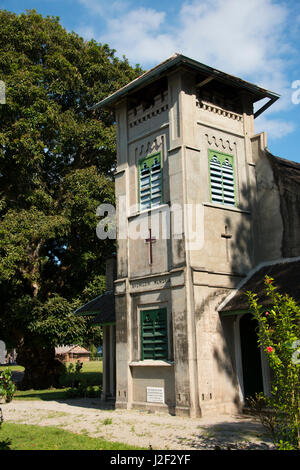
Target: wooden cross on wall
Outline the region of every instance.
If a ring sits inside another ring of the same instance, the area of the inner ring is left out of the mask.
[[[152,253],[152,244],[156,242],[156,238],[154,237],[152,237],[152,232],[150,227],[149,230],[149,236],[146,240],[145,238],[145,243],[149,243],[149,265],[152,265],[153,258]]]
[[[228,233],[228,228],[226,224],[225,227],[225,233],[222,233],[221,236],[223,238],[226,240],[226,253],[227,261],[229,261],[229,248],[228,243],[229,241],[232,237],[232,235]]]

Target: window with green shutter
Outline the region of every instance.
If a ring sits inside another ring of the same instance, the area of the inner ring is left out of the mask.
[[[162,154],[158,153],[145,158],[144,158],[139,161],[139,196],[140,210],[145,210],[153,207],[158,206],[162,203],[162,178],[161,159],[161,155]]]
[[[235,196],[234,160],[233,156],[219,152],[209,150],[209,166],[210,186],[211,202],[229,205],[236,205]]]
[[[145,310],[141,311],[141,352],[142,360],[150,359],[159,360],[168,360],[168,345],[167,322],[167,308],[160,308],[162,309]]]

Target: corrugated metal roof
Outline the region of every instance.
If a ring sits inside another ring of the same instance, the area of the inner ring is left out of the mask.
[[[279,97],[279,95],[256,85],[229,74],[208,66],[181,54],[175,53],[170,57],[157,65],[118,90],[103,100],[91,107],[90,109],[94,109],[98,107],[111,107],[119,100],[138,88],[152,82],[172,69],[181,65],[185,65],[199,72],[205,73],[210,76],[214,75],[217,79],[237,87],[246,89],[252,93],[256,98],[254,102],[264,98],[270,98],[272,102],[276,101]]]
[[[274,279],[274,284],[277,288],[277,291],[282,294],[287,294],[297,302],[300,302],[300,257],[294,258],[296,259],[281,260],[276,263],[270,263],[260,267],[249,277],[244,280],[239,288],[222,303],[218,310],[221,312],[231,312],[249,309],[248,297],[246,296],[246,292],[250,291],[257,294],[259,303],[263,305],[270,305],[270,299],[266,294],[264,280],[266,275]]]
[[[92,300],[83,306],[78,309],[73,313],[76,315],[96,315],[96,317],[92,320],[91,324],[106,324],[115,322],[115,306],[114,291],[108,291],[103,294]]]
[[[64,346],[59,346],[55,348],[55,354],[58,355],[64,354],[72,352],[73,353],[90,353],[90,351],[83,347],[76,345],[62,345]]]

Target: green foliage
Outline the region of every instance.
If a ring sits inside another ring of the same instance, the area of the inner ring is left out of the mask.
[[[106,418],[103,422],[104,425],[108,425],[112,424],[112,419],[110,418]]]
[[[97,348],[96,346],[92,344],[89,348],[90,352],[91,352],[90,356],[90,360],[92,360],[96,358],[97,358]]]
[[[61,385],[65,387],[69,387],[74,388],[79,384],[79,382],[84,380],[82,377],[82,371],[83,363],[79,361],[76,361],[76,363],[70,362],[72,363],[66,364],[64,366],[64,372],[61,377],[60,380]]]
[[[269,362],[272,372],[272,388],[270,397],[264,397],[265,406],[269,407],[274,412],[273,423],[273,433],[276,444],[279,449],[300,449],[300,362],[297,358],[297,347],[299,348],[300,307],[290,296],[279,294],[272,278],[266,276],[265,281],[266,294],[270,299],[270,308],[266,312],[266,308],[258,303],[257,294],[247,292],[251,310],[258,323],[258,333],[259,345],[263,347]],[[257,398],[262,400],[262,396]]]
[[[3,371],[0,372],[0,397],[4,397],[6,402],[8,403],[8,402],[12,401],[14,394],[16,390],[16,387],[12,379],[12,374],[11,370],[7,368]]]
[[[68,398],[75,398],[80,397],[87,398],[101,398],[102,386],[89,384],[88,378],[84,374],[82,370],[84,364],[77,360],[76,363],[70,363],[69,365],[65,365],[65,369],[64,373],[60,378],[60,384],[64,387],[69,387],[66,393]]]
[[[126,59],[118,59],[108,45],[82,39],[75,32],[69,33],[60,25],[58,18],[43,17],[34,10],[18,15],[0,9],[0,79],[6,83],[6,105],[0,105],[0,287],[1,309],[0,326],[1,338],[18,349],[18,363],[25,366],[25,382],[29,388],[38,382],[37,374],[44,374],[50,382],[57,375],[59,367],[50,361],[54,345],[99,342],[100,328],[89,328],[89,318],[72,317],[72,312],[81,305],[104,291],[105,260],[115,249],[113,240],[99,240],[96,235],[97,218],[96,209],[102,203],[114,203],[114,190],[113,173],[115,168],[116,152],[114,116],[109,111],[97,109],[91,112],[90,107],[141,74],[139,67],[132,68]],[[42,358],[38,367],[34,360],[35,355]]]
[[[68,398],[101,398],[102,388],[102,386],[90,385],[88,385],[85,383],[80,382],[77,387],[69,388],[66,393]]]

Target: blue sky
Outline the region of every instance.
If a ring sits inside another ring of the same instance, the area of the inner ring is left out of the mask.
[[[86,39],[93,38],[116,49],[116,55],[120,57],[124,54],[132,65],[139,63],[144,69],[148,69],[176,52],[182,53],[194,59],[262,86],[281,95],[280,99],[269,110],[256,120],[256,132],[266,130],[268,137],[268,149],[276,155],[300,162],[299,138],[300,130],[300,0],[160,0],[110,0],[12,0],[0,0],[0,8],[19,13],[34,8],[43,15],[59,16],[63,27],[69,31],[73,30]]]

